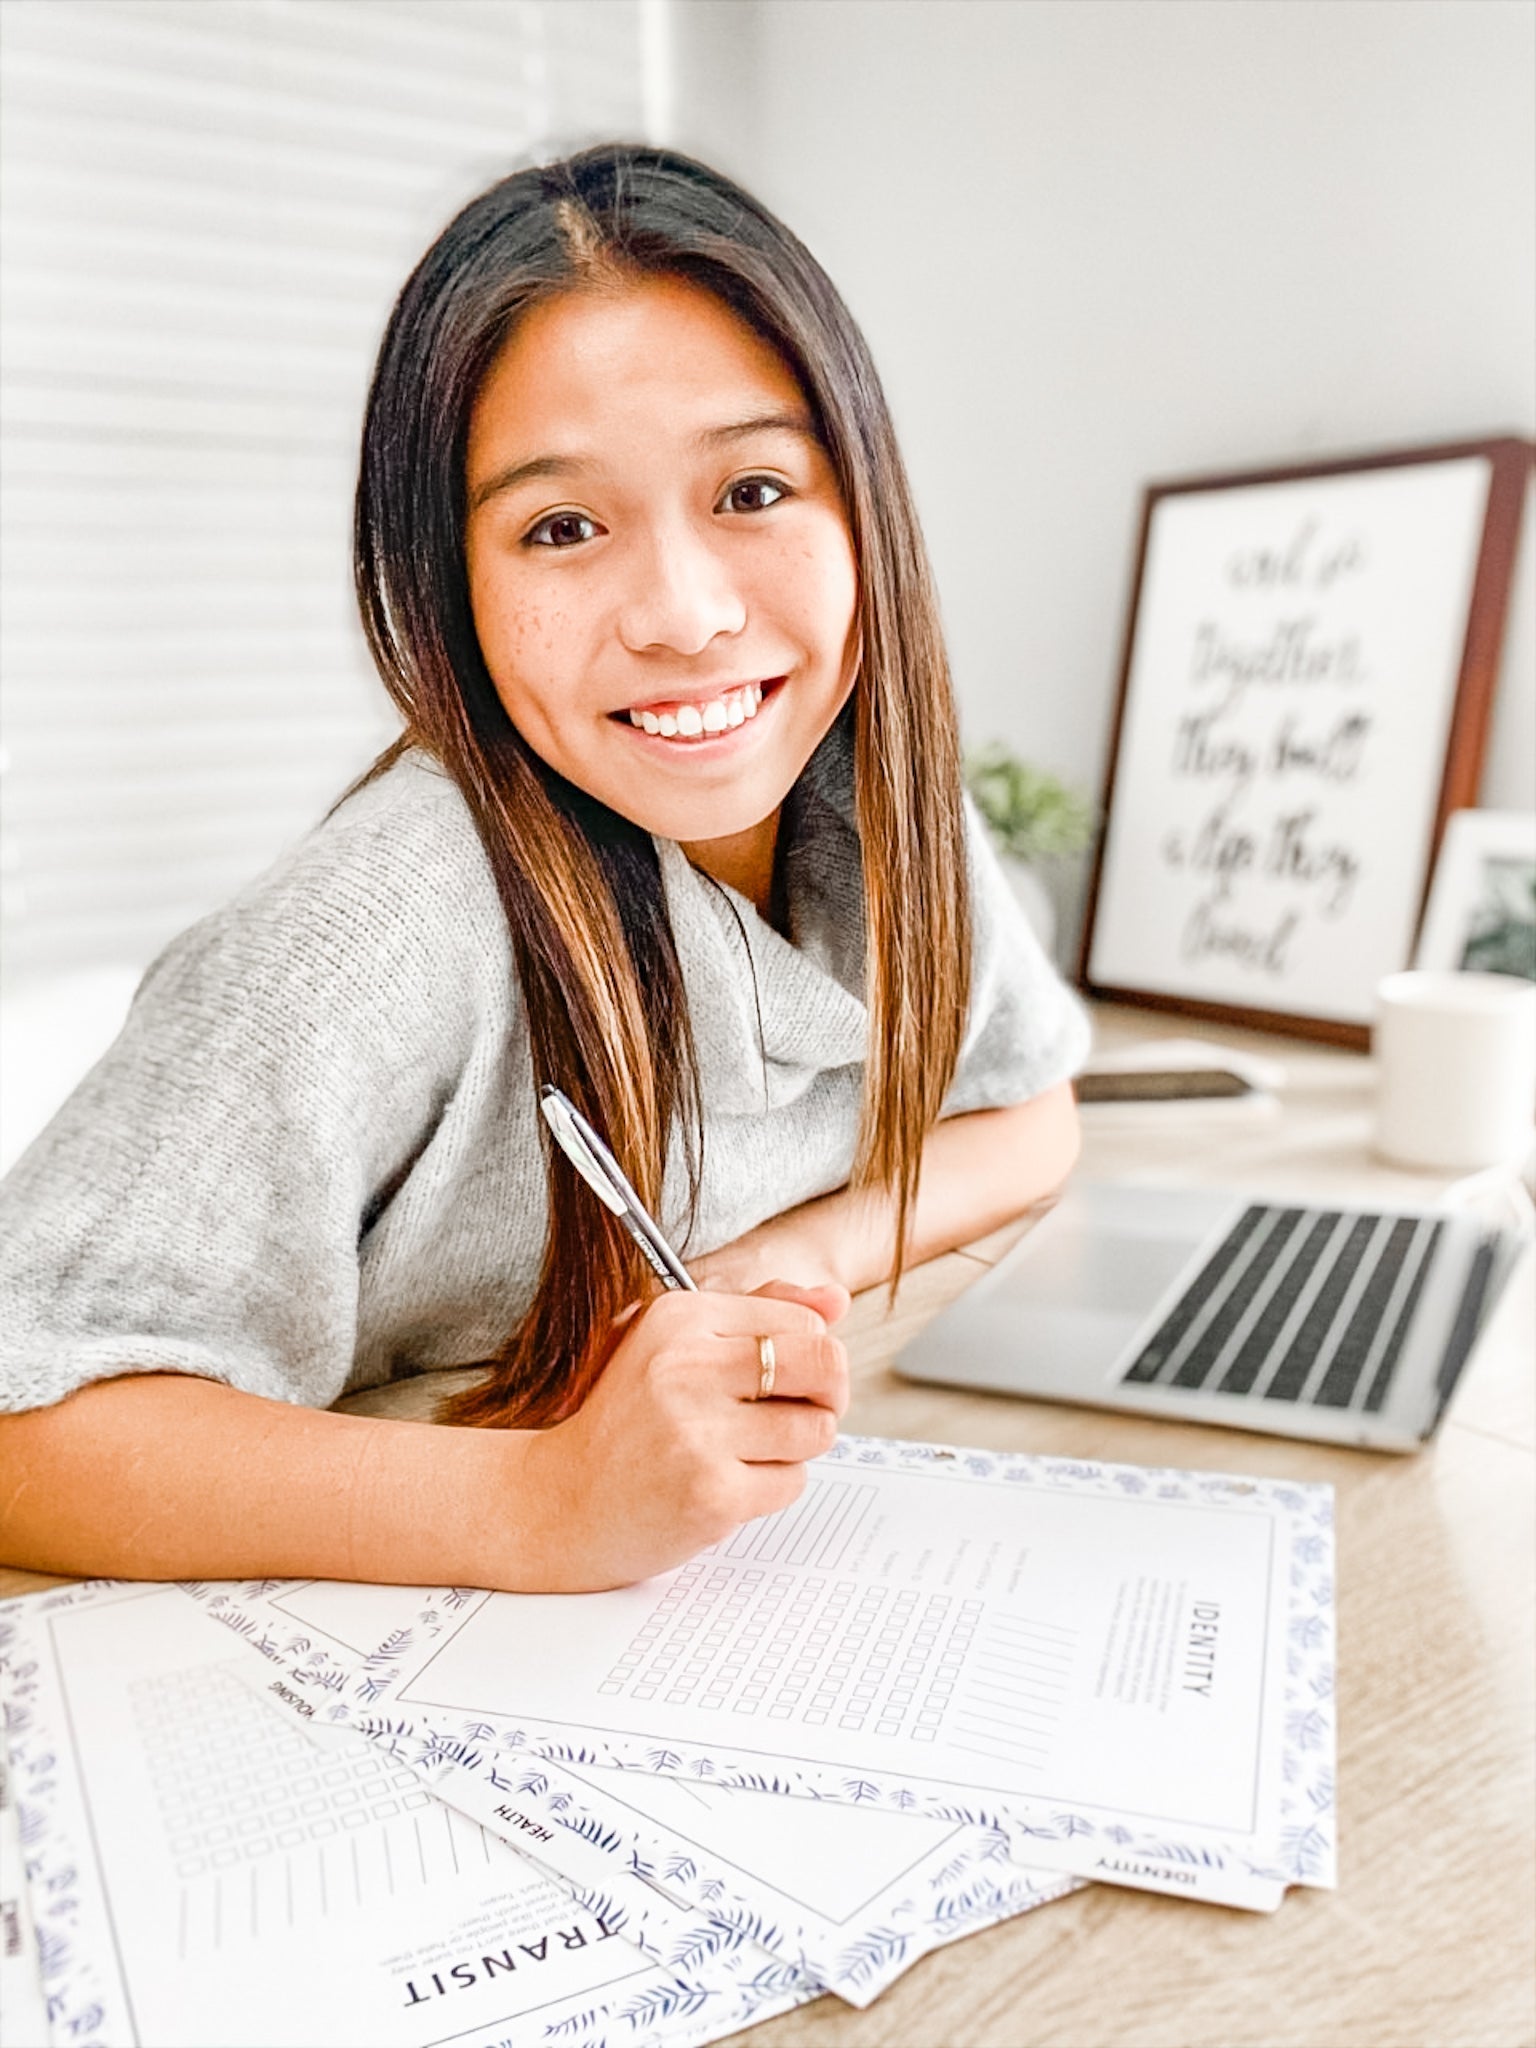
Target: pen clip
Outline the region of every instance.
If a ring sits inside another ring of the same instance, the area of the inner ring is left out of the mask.
[[[615,1184],[616,1164],[609,1170],[594,1153],[576,1121],[576,1113],[566,1097],[551,1084],[545,1084],[541,1091],[540,1108],[550,1129],[562,1151],[603,1203],[615,1214],[622,1216],[630,1205]]]
[[[695,1282],[648,1212],[601,1137],[560,1090],[547,1082],[540,1090],[540,1108],[559,1147],[606,1207],[620,1219],[657,1275],[667,1288],[696,1291]]]
[[[696,1292],[694,1280],[627,1180],[624,1170],[577,1107],[548,1080],[539,1091],[539,1105],[559,1147],[604,1207],[610,1209],[637,1243],[662,1286]]]

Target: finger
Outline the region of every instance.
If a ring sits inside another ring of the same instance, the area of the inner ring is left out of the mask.
[[[756,1404],[750,1416],[743,1416],[736,1455],[744,1464],[801,1463],[826,1455],[837,1437],[837,1417],[830,1409],[805,1402],[773,1399]]]
[[[730,1389],[741,1403],[771,1405],[775,1402],[807,1402],[841,1415],[848,1403],[849,1379],[847,1352],[841,1342],[821,1327],[819,1336],[771,1337],[771,1333],[756,1333],[746,1345],[733,1341],[726,1370]],[[772,1342],[774,1363],[770,1394],[764,1395],[765,1361],[763,1354],[765,1339]]]
[[[810,1286],[802,1286],[792,1282],[775,1280],[755,1290],[753,1298],[774,1299],[798,1302],[808,1307],[830,1326],[846,1315],[851,1304],[851,1294],[839,1283],[823,1282]]]
[[[826,1335],[826,1320],[804,1301],[759,1293],[751,1295],[707,1293],[701,1290],[668,1292],[649,1304],[645,1314],[654,1327],[698,1333],[703,1329],[720,1338],[771,1335],[777,1340],[800,1337],[809,1340]]]

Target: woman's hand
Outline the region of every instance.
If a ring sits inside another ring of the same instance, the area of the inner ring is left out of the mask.
[[[830,1449],[848,1400],[847,1353],[828,1328],[847,1311],[849,1296],[839,1285],[802,1287],[774,1281],[748,1295],[672,1292],[651,1301],[631,1322],[582,1408],[566,1421],[524,1441],[521,1508],[536,1498],[551,1547],[539,1580],[550,1591],[596,1590],[626,1584],[674,1567],[743,1523],[791,1504],[805,1486],[805,1463]],[[761,1336],[773,1340],[777,1371],[773,1396],[759,1401]]]

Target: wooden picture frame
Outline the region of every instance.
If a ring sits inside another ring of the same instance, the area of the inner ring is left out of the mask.
[[[1463,810],[1451,814],[1444,833],[1413,964],[1419,970],[1493,972],[1536,980],[1536,813]]]
[[[1377,981],[1409,964],[1446,817],[1476,801],[1520,525],[1536,445],[1512,436],[1156,484],[1147,489],[1079,965],[1079,983],[1093,997],[1365,1048]]]

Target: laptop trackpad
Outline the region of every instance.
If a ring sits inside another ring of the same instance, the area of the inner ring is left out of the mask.
[[[1089,1227],[1069,1227],[1055,1234],[1048,1249],[1042,1242],[1037,1255],[1021,1257],[1002,1285],[1012,1305],[1034,1309],[1091,1309],[1101,1314],[1146,1316],[1192,1262],[1199,1240],[1111,1233]]]
[[[1121,1363],[1154,1311],[1198,1269],[1201,1254],[1242,1210],[1231,1195],[1208,1190],[1161,1190],[1151,1202],[1142,1190],[1086,1182],[1070,1189],[1055,1209],[1002,1261],[991,1277],[957,1301],[914,1339],[903,1353],[897,1369],[908,1376],[1014,1392],[1034,1392],[1081,1398],[1118,1375]]]

